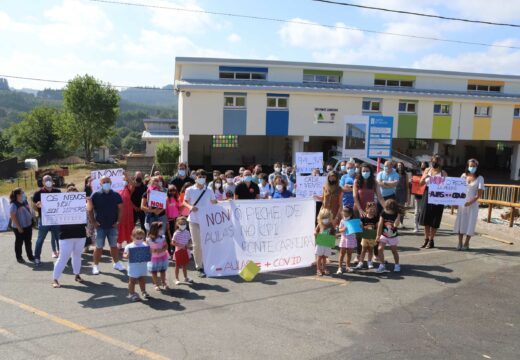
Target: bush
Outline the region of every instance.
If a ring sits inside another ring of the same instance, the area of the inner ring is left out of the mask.
[[[173,175],[177,166],[180,155],[180,149],[178,143],[168,142],[161,142],[157,147],[155,157],[155,162],[157,166],[163,175]]]

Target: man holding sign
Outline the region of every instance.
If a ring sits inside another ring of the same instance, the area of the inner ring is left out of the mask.
[[[104,176],[100,179],[101,191],[95,192],[88,201],[87,206],[87,210],[89,214],[91,223],[93,223],[96,229],[96,248],[94,252],[94,263],[91,274],[96,275],[100,272],[98,268],[106,238],[108,240],[114,269],[121,271],[126,269],[119,260],[118,247],[117,249],[118,227],[120,220],[122,208],[122,200],[120,195],[112,190],[111,185],[111,180],[109,176]]]

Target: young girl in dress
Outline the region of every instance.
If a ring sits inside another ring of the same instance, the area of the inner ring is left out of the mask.
[[[319,213],[317,218],[318,224],[315,229],[315,235],[322,234],[335,235],[334,227],[332,221],[332,213],[327,209],[322,208]],[[327,257],[331,257],[331,248],[324,246],[320,245],[316,245],[317,267],[317,275],[321,276],[330,274],[326,267]]]
[[[147,261],[133,262],[129,259],[127,271],[129,278],[128,290],[131,301],[135,302],[140,301],[140,297],[135,291],[135,286],[138,282],[144,300],[149,298],[149,296],[145,289],[146,283],[145,277],[147,273]],[[131,249],[136,248],[150,248],[145,241],[145,233],[141,228],[137,228],[132,231],[132,242],[125,246],[123,256],[127,260],[130,256]]]
[[[364,234],[366,234],[365,230],[372,230],[373,234],[373,237],[362,236],[362,240],[361,242],[362,248],[358,264],[355,269],[362,269],[364,265],[364,259],[366,254],[368,253],[368,268],[371,269],[374,267],[372,261],[373,256],[374,248],[377,244],[376,239],[376,231],[378,224],[377,211],[377,207],[376,203],[372,202],[367,202],[366,207],[364,214],[361,219],[363,226]]]
[[[190,283],[193,281],[187,276],[187,267],[189,260],[189,256],[187,248],[189,243],[191,239],[191,235],[187,228],[187,219],[184,217],[178,217],[176,224],[176,230],[173,236],[172,242],[172,246],[175,246],[175,251],[174,255],[176,264],[175,269],[176,285],[182,284],[179,280],[179,269],[182,268],[185,282]]]
[[[400,272],[399,256],[397,250],[397,246],[399,242],[397,229],[400,222],[400,216],[405,213],[394,199],[387,199],[384,205],[384,208],[380,216],[380,217],[376,239],[379,239],[379,246],[378,251],[380,264],[376,272],[381,273],[385,272],[386,270],[384,255],[385,246],[388,245],[392,252],[395,261],[394,272]]]
[[[343,272],[342,265],[345,258],[345,254],[347,255],[346,266],[346,272],[350,273],[354,271],[351,266],[351,261],[353,252],[357,247],[357,243],[356,234],[346,234],[346,222],[353,217],[353,211],[350,207],[345,207],[342,211],[342,221],[339,226],[339,231],[341,234],[341,241],[339,245],[340,249],[340,253],[338,269],[336,274],[342,274]]]
[[[147,242],[151,250],[151,260],[148,264],[148,270],[152,275],[152,280],[156,291],[169,289],[166,282],[166,271],[169,265],[169,260],[168,245],[164,235],[160,235],[162,226],[162,222],[157,222],[151,223],[148,235]],[[157,274],[159,273],[160,275],[160,283]]]

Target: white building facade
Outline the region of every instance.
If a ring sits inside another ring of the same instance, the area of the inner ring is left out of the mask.
[[[349,116],[378,114],[394,117],[393,148],[397,151],[412,156],[437,152],[443,155],[448,166],[459,166],[472,156],[481,159],[481,164],[509,170],[513,179],[520,179],[520,76],[513,76],[349,65],[230,59],[176,58],[175,71],[175,90],[179,92],[179,138],[182,160],[198,166],[234,166],[258,163],[271,164],[277,161],[291,161],[296,151],[323,151],[326,157],[342,147],[345,118]]]

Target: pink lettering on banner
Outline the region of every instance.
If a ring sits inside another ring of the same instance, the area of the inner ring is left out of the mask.
[[[151,201],[150,202],[150,206],[153,207],[160,209],[164,208],[163,207],[163,204],[161,202]]]
[[[430,183],[433,184],[440,185],[444,184],[445,181],[445,177],[439,176],[434,176],[430,178]]]

